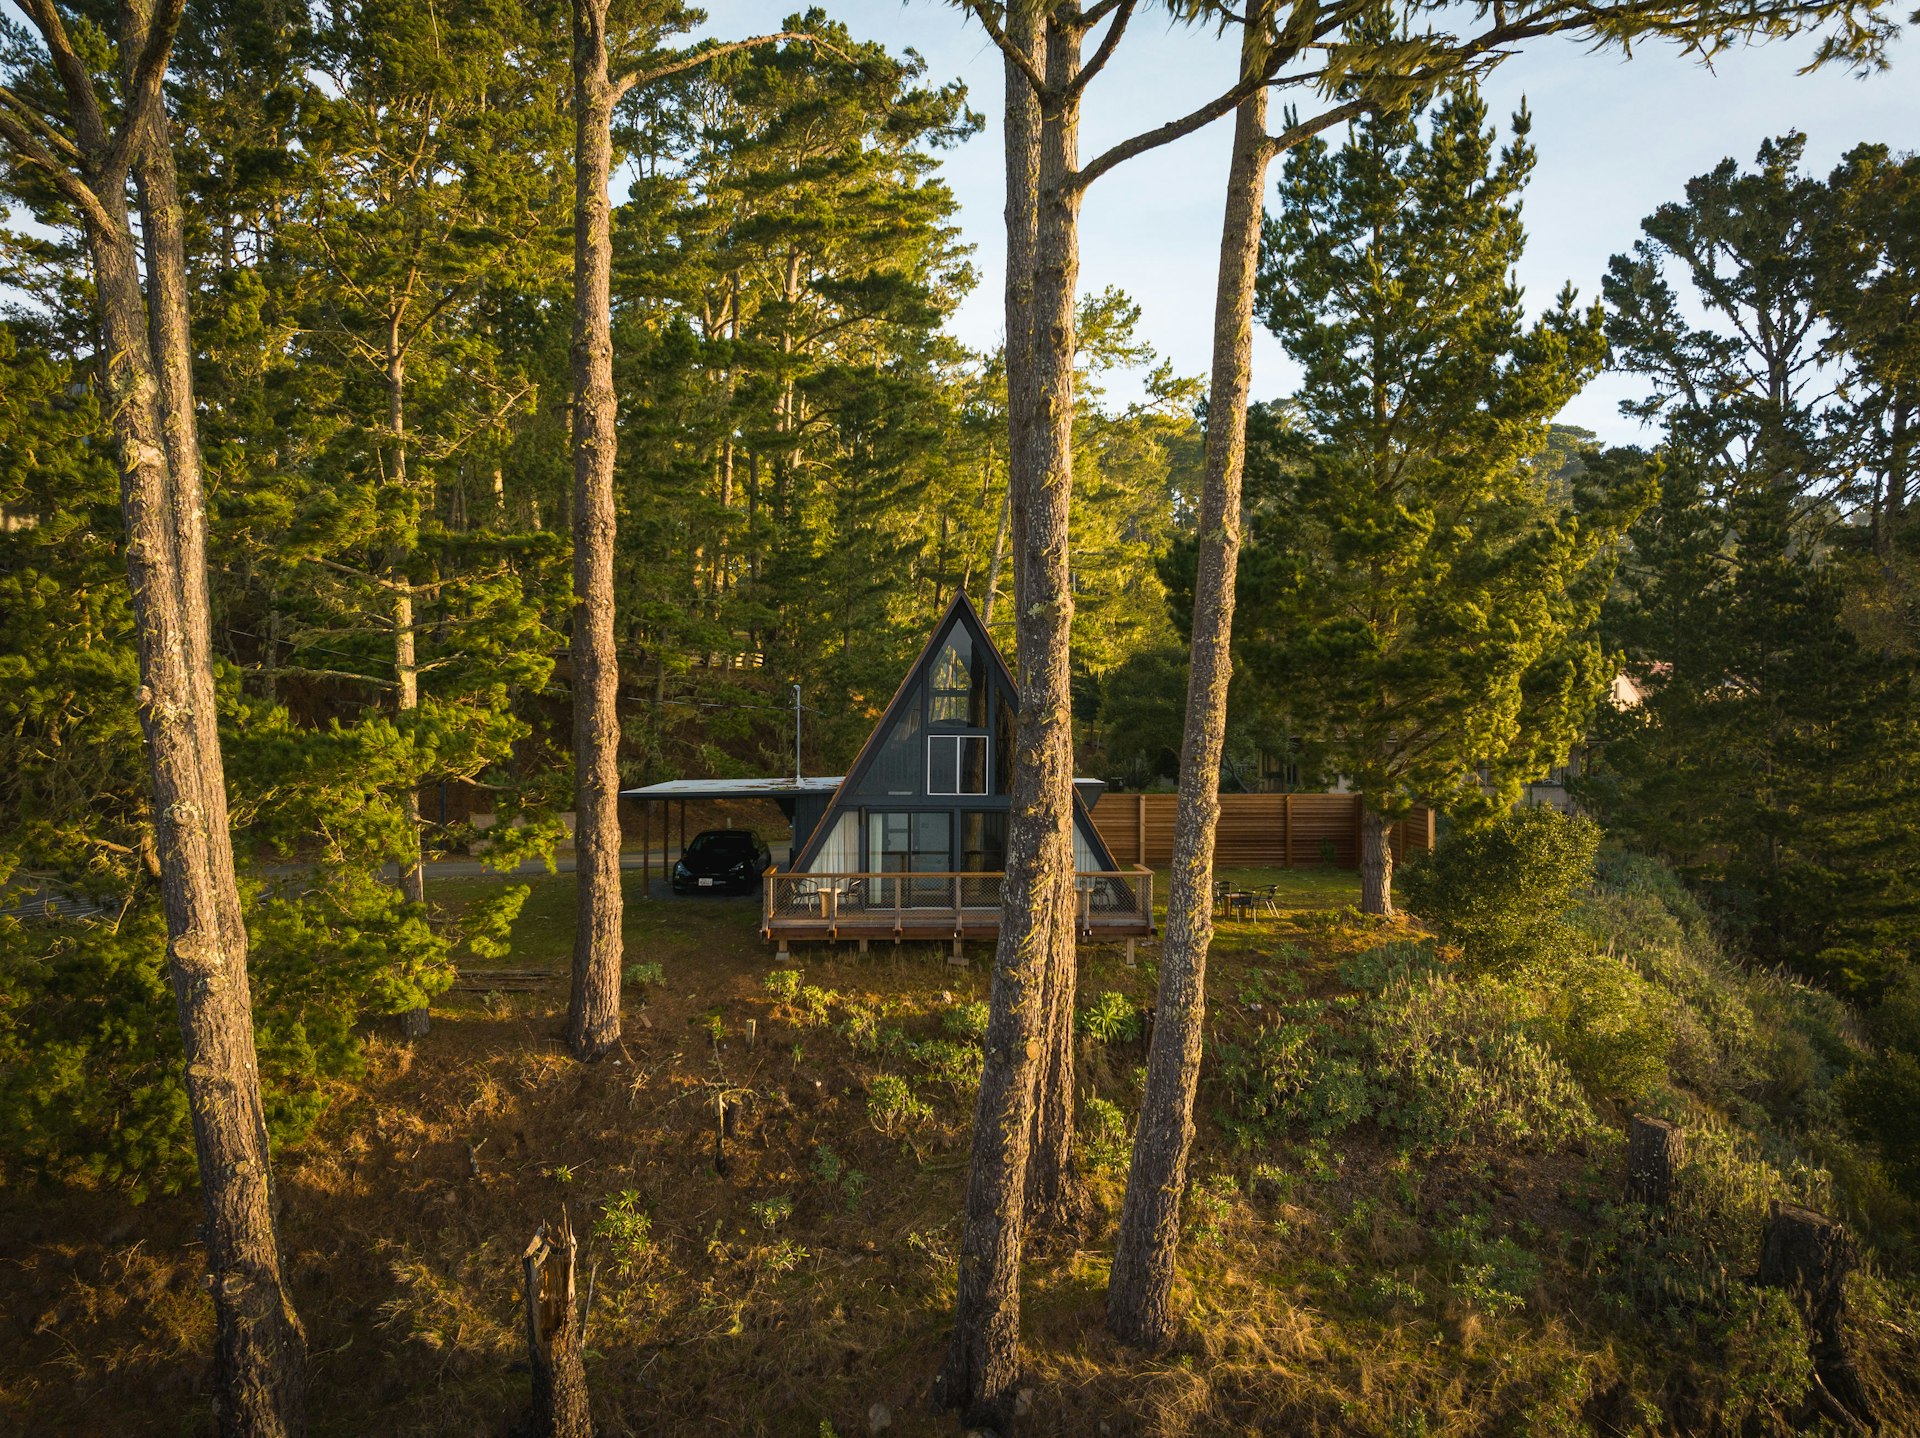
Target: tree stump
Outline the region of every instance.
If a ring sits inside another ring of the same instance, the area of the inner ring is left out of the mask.
[[[532,1376],[532,1403],[528,1430],[533,1438],[592,1438],[593,1429],[582,1355],[582,1319],[575,1301],[575,1264],[577,1245],[570,1223],[564,1214],[557,1241],[549,1241],[544,1223],[534,1236],[523,1255],[523,1289]]]
[[[1626,1191],[1628,1199],[1656,1210],[1666,1210],[1671,1200],[1675,1173],[1681,1158],[1681,1131],[1669,1122],[1636,1114],[1631,1121],[1628,1144]]]
[[[1788,1291],[1807,1325],[1815,1371],[1815,1401],[1828,1416],[1847,1425],[1872,1430],[1876,1425],[1871,1406],[1844,1340],[1845,1278],[1854,1265],[1854,1248],[1842,1224],[1814,1211],[1776,1201],[1771,1206],[1760,1259],[1759,1283]]]

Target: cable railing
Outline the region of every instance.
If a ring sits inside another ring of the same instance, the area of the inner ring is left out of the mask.
[[[780,872],[769,868],[763,877],[763,937],[984,936],[998,931],[1003,872]],[[1153,932],[1153,871],[1141,867],[1128,871],[1088,871],[1075,874],[1076,927],[1084,934],[1144,935]]]

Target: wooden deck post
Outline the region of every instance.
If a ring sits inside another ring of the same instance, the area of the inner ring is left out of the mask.
[[[1285,867],[1289,869],[1294,868],[1293,817],[1293,795],[1290,791],[1283,794],[1283,826],[1285,857]]]
[[[1146,861],[1147,843],[1147,795],[1143,792],[1136,794],[1136,863],[1144,865]]]

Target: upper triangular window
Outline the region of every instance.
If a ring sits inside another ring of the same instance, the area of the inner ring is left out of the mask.
[[[975,654],[971,634],[963,624],[955,624],[932,665],[929,673],[928,720],[930,727],[957,727],[984,729],[987,724],[987,664]]]

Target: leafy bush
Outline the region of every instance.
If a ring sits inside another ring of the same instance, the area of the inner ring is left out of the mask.
[[[627,985],[642,990],[660,985],[664,979],[664,971],[662,965],[654,960],[626,965],[623,971],[623,979]]]
[[[766,990],[776,1003],[789,1004],[794,1002],[800,990],[802,979],[801,971],[790,969],[782,969],[769,972],[762,982]]]
[[[934,1039],[911,1045],[911,1056],[924,1067],[929,1078],[947,1084],[957,1096],[970,1094],[978,1088],[985,1058],[980,1048],[972,1044],[949,1039]]]
[[[1436,1246],[1448,1261],[1450,1297],[1472,1310],[1492,1316],[1520,1310],[1540,1277],[1541,1263],[1535,1255],[1506,1236],[1488,1237],[1485,1217],[1470,1213],[1435,1235]]]
[[[1577,894],[1591,885],[1601,830],[1591,820],[1543,807],[1515,812],[1482,829],[1452,832],[1429,860],[1409,868],[1402,887],[1409,904],[1448,944],[1459,946],[1469,967],[1509,976],[1565,957],[1580,944],[1569,918]]]
[[[1345,971],[1349,977],[1380,985],[1377,995],[1287,1005],[1243,1045],[1222,1045],[1217,1066],[1229,1100],[1223,1121],[1246,1141],[1276,1136],[1298,1125],[1323,1138],[1369,1120],[1399,1135],[1408,1151],[1429,1152],[1504,1142],[1554,1148],[1592,1132],[1597,1123],[1576,1079],[1534,1032],[1537,1005],[1527,990],[1490,976],[1464,977],[1430,967],[1424,946],[1400,943],[1355,960]]]
[[[1554,983],[1542,987],[1543,1010],[1539,1028],[1550,1049],[1595,1097],[1641,1105],[1667,1082],[1677,1005],[1624,960],[1607,954],[1581,954],[1570,957],[1556,968]]]
[[[1575,1078],[1529,1031],[1530,1005],[1522,994],[1500,980],[1486,977],[1464,982],[1433,976],[1397,982],[1368,1008],[1368,1077],[1378,1093],[1377,1115],[1382,1126],[1399,1132],[1410,1149],[1423,1152],[1506,1143],[1555,1148],[1593,1133],[1599,1127]]]
[[[1879,1050],[1858,1063],[1838,1085],[1838,1101],[1855,1132],[1877,1145],[1892,1177],[1909,1196],[1920,1201],[1920,971],[1910,971],[1891,987],[1871,1015],[1871,1029]]]
[[[641,1198],[637,1191],[628,1188],[602,1201],[600,1216],[593,1227],[593,1237],[607,1243],[616,1277],[628,1277],[643,1264],[651,1248],[651,1217],[641,1208]]]
[[[1217,1247],[1224,1245],[1227,1227],[1240,1196],[1238,1183],[1231,1174],[1216,1174],[1201,1182],[1190,1185],[1186,1200],[1187,1231],[1193,1240]]]
[[[1129,1163],[1132,1139],[1125,1112],[1111,1101],[1095,1096],[1087,1099],[1080,1108],[1080,1158],[1091,1173],[1124,1173]]]
[[[944,1021],[945,1030],[954,1038],[978,1043],[984,1040],[990,1016],[990,1006],[987,1002],[975,1000],[958,1005],[947,1011]]]
[[[797,1002],[803,1016],[808,1022],[816,1026],[826,1024],[831,1008],[840,998],[837,992],[806,984],[797,991]]]
[[[815,1150],[810,1169],[816,1179],[837,1194],[844,1206],[850,1210],[857,1207],[868,1181],[863,1172],[848,1166],[826,1145],[818,1145]]]
[[[915,1095],[906,1080],[894,1075],[878,1075],[868,1082],[868,1110],[871,1121],[880,1132],[890,1137],[896,1136],[900,1131],[923,1122],[932,1115],[929,1106]]]
[[[1137,1041],[1142,1033],[1142,1017],[1128,996],[1114,991],[1107,991],[1098,995],[1090,1007],[1080,1010],[1077,1019],[1079,1033],[1097,1043],[1108,1044]]]
[[[750,1211],[755,1219],[763,1228],[772,1229],[792,1216],[793,1202],[790,1196],[779,1195],[756,1201],[750,1205]]]

